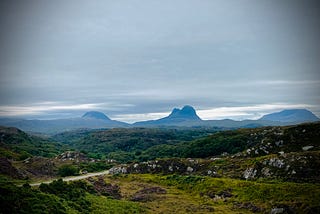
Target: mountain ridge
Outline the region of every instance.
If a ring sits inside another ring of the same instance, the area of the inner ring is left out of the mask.
[[[12,119],[4,118],[0,118],[0,125],[15,127],[27,132],[37,133],[54,134],[61,132],[79,129],[123,128],[134,127],[174,127],[208,127],[237,128],[243,128],[267,126],[278,126],[293,125],[305,122],[314,122],[320,120],[313,113],[305,109],[298,110],[301,114],[290,114],[295,116],[293,117],[282,116],[278,120],[271,118],[280,113],[279,112],[268,114],[256,120],[246,120],[238,121],[229,119],[215,120],[202,120],[197,114],[195,109],[191,105],[187,105],[182,108],[174,108],[168,116],[156,120],[140,121],[132,124],[110,119],[108,116],[101,112],[95,111],[91,111],[84,113],[82,117],[65,119],[47,120],[29,120],[13,118]],[[293,110],[283,110],[286,114],[291,112]],[[299,118],[297,119],[291,119],[293,118]],[[306,114],[307,116],[303,119]]]
[[[103,113],[98,111],[88,111],[90,112],[86,112],[81,118],[86,119],[95,119],[108,120],[110,121],[111,119]]]
[[[306,109],[286,109],[288,110],[283,110],[279,112],[275,112],[273,113],[267,114],[260,118],[259,120],[273,121],[278,122],[295,122],[299,123],[304,122],[312,122],[319,121],[320,119],[310,111]]]

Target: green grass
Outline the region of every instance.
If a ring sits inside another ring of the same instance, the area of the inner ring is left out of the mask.
[[[86,199],[92,203],[90,213],[97,214],[128,214],[141,213],[145,213],[145,210],[137,203],[128,201],[120,200],[115,200],[104,196],[100,196],[89,194],[87,194]]]
[[[241,203],[252,203],[265,210],[269,210],[278,205],[286,205],[292,207],[299,213],[305,213],[306,210],[312,208],[318,210],[319,208],[320,194],[320,184],[301,183],[281,182],[275,181],[271,183],[248,181],[225,178],[214,178],[202,176],[188,176],[172,175],[166,176],[145,174],[143,175],[129,175],[129,178],[159,184],[178,189],[190,195],[194,198],[198,198],[205,201],[208,195],[217,194],[223,191],[229,191],[234,195],[227,202],[219,203],[219,201],[214,204],[215,207],[223,205],[228,207],[232,207],[232,204],[236,202]]]

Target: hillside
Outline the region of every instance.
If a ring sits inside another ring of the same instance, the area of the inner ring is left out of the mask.
[[[73,148],[98,157],[105,157],[122,162],[152,160],[158,158],[168,158],[172,157],[187,158],[206,158],[223,154],[224,153],[235,154],[244,150],[256,148],[250,155],[257,153],[260,155],[275,154],[281,151],[288,152],[300,152],[303,147],[308,147],[312,146],[310,150],[319,150],[319,143],[320,123],[311,123],[292,126],[251,128],[232,130],[191,128],[187,129],[152,129],[142,128],[120,129],[90,131],[88,130],[62,133],[54,136],[55,140],[65,143]],[[259,146],[261,142],[270,143],[270,145]],[[281,143],[281,148],[273,145]]]
[[[37,213],[40,208],[50,213],[50,209],[59,210],[60,213],[82,213],[86,212],[101,213],[138,213],[281,213],[319,213],[320,209],[318,202],[320,198],[319,178],[320,156],[320,123],[310,123],[293,126],[250,128],[234,130],[208,129],[150,129],[142,128],[99,130],[80,130],[59,134],[53,137],[68,147],[87,149],[83,152],[67,151],[51,158],[33,156],[23,161],[12,161],[1,157],[0,184],[1,205],[7,204],[5,209],[7,213],[18,212],[22,210]],[[38,189],[27,185],[20,187],[14,186],[15,181],[21,184],[23,179],[31,182],[70,175],[78,175],[83,172],[90,172],[108,169],[111,174],[74,182],[55,181],[50,184],[41,184]],[[33,137],[15,128],[4,128],[3,140],[7,145],[24,141],[33,145]],[[88,154],[102,158],[102,160],[88,157]],[[103,159],[112,155],[116,160]],[[117,158],[126,164],[116,163]],[[43,209],[43,201],[49,204]]]
[[[112,120],[104,114],[100,112],[95,112],[93,111],[85,113],[82,117],[76,118],[59,119],[49,120],[36,120],[16,119],[0,118],[0,125],[12,127],[16,127],[26,132],[35,133],[56,134],[62,132],[80,129],[94,129],[105,128],[126,127],[130,126],[126,123],[114,120]]]
[[[318,169],[320,166],[320,123],[306,124],[296,126],[282,127],[273,127],[254,129],[245,129],[239,130],[218,132],[207,137],[193,141],[172,145],[161,145],[149,148],[141,154],[150,158],[166,157],[166,159],[158,159],[142,163],[135,163],[116,168],[112,171],[116,172],[121,171],[125,171],[129,173],[160,173],[171,174],[175,173],[187,175],[194,174],[211,176],[216,177],[228,177],[242,179],[257,179],[259,178],[278,179],[302,182],[319,182],[320,175]]]
[[[319,121],[320,119],[315,115],[311,112],[305,109],[292,109],[290,110],[284,110],[280,112],[277,112],[265,115],[261,118],[259,119],[262,120],[269,121],[282,122],[297,123],[310,122]]]
[[[100,130],[83,130],[61,133],[53,136],[52,138],[58,141],[66,144],[74,149],[88,153],[90,156],[98,158],[105,157],[103,158],[115,159],[122,162],[137,160],[148,160],[150,157],[145,157],[141,154],[147,149],[161,145],[174,145],[186,141],[191,141],[200,137],[206,136],[216,131],[222,129],[212,128],[205,129],[199,128],[170,129],[160,128],[116,128],[118,129]]]
[[[67,150],[68,146],[51,140],[35,136],[30,135],[16,128],[10,127],[4,127],[0,126],[0,156],[10,159],[17,160],[22,160],[32,156],[52,157],[62,152],[63,151]]]

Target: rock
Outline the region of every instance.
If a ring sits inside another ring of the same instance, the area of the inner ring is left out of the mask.
[[[243,203],[238,202],[234,202],[233,206],[236,208],[245,209],[247,209],[253,212],[262,212],[263,210],[262,208],[258,207],[255,205],[249,202]]]
[[[98,180],[94,180],[93,182],[89,180],[93,185],[95,191],[100,194],[102,195],[111,197],[115,199],[121,199],[120,188],[118,185],[113,185],[105,182],[102,176],[100,176],[99,175]]]
[[[225,198],[229,198],[233,196],[232,192],[231,194],[231,189],[227,189],[229,190],[224,190],[217,194],[219,196]]]
[[[280,214],[284,213],[285,209],[283,208],[272,208],[270,212],[270,214]]]
[[[57,156],[56,159],[58,159],[62,161],[73,160],[80,162],[84,161],[88,161],[89,160],[87,156],[86,157],[83,153],[72,151],[67,151]]]
[[[281,168],[285,165],[284,161],[277,158],[271,158],[269,161],[269,165],[272,166],[279,168]]]
[[[248,179],[255,178],[256,174],[257,174],[257,170],[253,168],[249,168],[247,169],[246,169],[243,175],[243,177],[247,180]]]
[[[294,208],[292,208],[287,205],[278,205],[278,207],[275,207],[271,209],[270,214],[293,214],[297,213],[292,209]]]
[[[0,174],[4,174],[16,179],[23,179],[27,178],[27,176],[23,174],[20,170],[16,169],[7,158],[0,157]]]
[[[261,170],[262,175],[266,177],[270,177],[272,174],[271,175],[271,170],[269,168],[265,167]]]
[[[112,174],[126,174],[127,172],[127,167],[123,166],[118,166],[114,167],[113,166],[110,170],[109,168],[109,173]]]
[[[156,195],[161,194],[165,194],[167,193],[166,190],[160,187],[145,187],[137,192],[131,197],[131,201],[135,201],[144,202],[153,201],[157,199],[159,197]]]
[[[187,172],[191,172],[189,173],[193,172],[194,169],[193,168],[188,166],[187,168]]]
[[[307,151],[313,148],[315,146],[304,146],[306,147],[302,147],[303,152],[304,151]]]

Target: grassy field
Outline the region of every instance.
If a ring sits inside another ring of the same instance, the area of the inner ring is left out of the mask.
[[[106,181],[120,186],[124,201],[132,200],[133,196],[142,189],[157,187],[167,190],[165,194],[150,193],[145,195],[146,201],[137,203],[144,209],[140,212],[153,213],[248,213],[269,213],[271,209],[277,207],[294,210],[298,213],[314,213],[319,210],[320,192],[320,185],[316,184],[303,184],[284,182],[258,182],[221,178],[212,178],[200,176],[182,176],[174,175],[168,176],[145,174],[141,175],[106,176]]]
[[[19,187],[4,178],[1,179],[1,186],[2,206],[8,206],[9,205],[17,211],[30,210],[34,213],[43,213],[41,207],[45,207],[50,210],[59,208],[59,213],[135,213],[173,213],[177,214],[188,213],[216,213],[220,214],[225,213],[269,213],[273,208],[283,209],[284,213],[320,213],[320,184],[286,182],[278,181],[250,181],[227,178],[215,178],[204,176],[193,176],[149,174],[126,174],[124,175],[107,175],[89,178],[86,180],[68,183],[60,181],[56,181],[50,186],[31,187],[25,186]],[[102,179],[106,187],[116,187],[121,195],[118,199],[111,195],[101,193],[98,191],[93,191],[93,184],[97,181]],[[44,199],[48,203],[43,203]],[[5,203],[14,203],[13,205]]]

